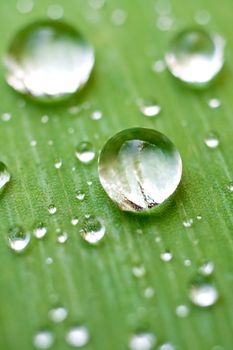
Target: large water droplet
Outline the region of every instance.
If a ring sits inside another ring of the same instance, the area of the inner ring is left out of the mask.
[[[86,141],[82,142],[77,146],[77,148],[75,154],[77,159],[83,163],[86,164],[90,163],[95,157],[95,152],[91,143],[89,142],[84,142]]]
[[[218,292],[214,285],[211,284],[206,282],[196,282],[191,285],[191,287],[189,291],[189,297],[193,304],[194,304],[200,307],[208,307],[214,305],[218,299]]]
[[[46,350],[47,349],[51,348],[54,342],[54,337],[52,333],[50,331],[46,330],[41,330],[43,331],[40,331],[36,334],[35,335],[33,341],[34,346],[38,349]]]
[[[65,23],[52,21],[51,20],[32,23],[17,33],[9,48],[5,61],[7,70],[6,79],[9,85],[19,92],[25,94],[33,96],[36,99],[44,102],[62,100],[78,91],[88,80],[94,65],[94,53],[92,48],[81,34],[69,25]]]
[[[89,332],[87,328],[84,326],[74,326],[67,332],[66,339],[67,343],[72,346],[77,348],[85,346],[88,342],[90,338]]]
[[[131,336],[129,343],[129,349],[132,350],[152,350],[156,342],[156,338],[154,334],[150,333],[142,332],[144,333],[138,333]]]
[[[91,216],[87,215],[83,220],[81,225],[80,233],[84,240],[91,244],[96,244],[103,239],[104,236],[106,231],[105,225],[103,224],[102,220],[95,217],[96,216]]]
[[[29,232],[25,232],[20,226],[13,226],[9,231],[7,239],[9,247],[14,251],[18,253],[20,253],[24,251],[28,245],[31,237]]]
[[[173,40],[165,56],[168,68],[173,75],[180,80],[193,86],[200,87],[208,85],[221,70],[224,63],[224,50],[225,42],[223,38],[216,34],[210,34],[201,29],[192,29],[190,30],[185,30],[178,34]]]
[[[10,180],[10,174],[6,166],[3,162],[0,162],[0,190],[4,188],[4,187]]]
[[[181,179],[182,171],[182,164],[179,152],[171,141],[164,135],[152,129],[138,128],[134,128],[125,130],[117,134],[107,141],[101,152],[99,160],[99,173],[101,184],[110,198],[123,210],[135,212],[151,209],[157,205],[162,203],[172,195],[176,189]]]

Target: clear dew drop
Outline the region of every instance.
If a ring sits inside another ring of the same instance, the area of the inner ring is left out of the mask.
[[[140,211],[145,211],[161,204],[173,194],[177,187],[181,179],[182,171],[182,164],[180,154],[172,142],[164,135],[155,130],[143,128],[134,128],[122,131],[114,136],[106,143],[101,152],[99,159],[99,175],[101,184],[108,195],[122,210],[135,212]]]
[[[156,338],[154,334],[145,332],[141,332],[143,333],[139,333],[132,335],[129,341],[129,349],[132,350],[152,350],[156,342]]]
[[[186,228],[190,228],[193,224],[193,219],[191,218],[187,218],[189,219],[185,219],[183,222],[183,226]]]
[[[48,21],[40,21],[30,24],[16,34],[10,46],[7,54],[5,58],[6,74],[6,80],[11,87],[20,93],[32,96],[36,100],[44,102],[58,101],[63,100],[75,93],[85,85],[89,78],[94,65],[94,53],[93,49],[82,35],[75,29],[69,25],[60,21]]]
[[[199,267],[199,273],[204,276],[209,276],[213,273],[214,269],[214,263],[211,261],[207,261]]]
[[[64,321],[67,317],[68,316],[68,312],[66,308],[59,306],[61,307],[57,307],[50,310],[48,314],[50,319],[55,323],[59,323]]]
[[[35,348],[39,349],[44,350],[51,348],[54,342],[54,338],[53,333],[47,330],[42,330],[38,332],[37,332],[34,337],[33,339],[33,343],[35,347]]]
[[[221,105],[221,100],[220,100],[216,98],[211,98],[208,102],[209,107],[213,109],[219,108]]]
[[[6,166],[3,162],[0,161],[0,190],[2,190],[10,180],[11,176]]]
[[[76,192],[76,199],[80,200],[78,201],[83,201],[85,198],[85,193],[83,191],[79,190]]]
[[[212,148],[213,149],[218,147],[220,142],[218,136],[214,133],[212,132],[211,134],[210,132],[204,140],[205,143],[208,148]]]
[[[99,243],[103,238],[105,236],[106,230],[103,220],[91,215],[86,215],[84,219],[82,221],[81,226],[80,233],[83,239],[89,243],[94,245]]]
[[[57,211],[57,208],[52,204],[48,207],[48,211],[50,215],[54,215]]]
[[[161,110],[161,106],[156,103],[151,101],[140,100],[138,103],[139,104],[139,108],[142,114],[147,117],[154,117],[160,114]]]
[[[228,185],[227,187],[230,192],[233,192],[233,181],[231,181]]]
[[[184,82],[194,87],[205,87],[216,77],[223,67],[224,61],[224,50],[225,42],[223,38],[216,34],[210,34],[202,29],[201,28],[197,29],[185,30],[179,33],[172,41],[165,57],[168,68],[172,74],[174,76]]]
[[[189,313],[189,309],[188,306],[184,305],[178,305],[176,308],[176,315],[181,318],[183,318],[187,317]]]
[[[44,237],[45,237],[45,236],[47,233],[47,227],[42,223],[40,223],[34,226],[36,227],[33,230],[33,234],[36,238],[40,239]]]
[[[77,159],[81,162],[85,164],[89,164],[90,163],[94,160],[95,156],[95,152],[93,147],[91,143],[89,142],[84,142],[86,141],[82,142],[77,146],[75,154]]]
[[[168,342],[169,343],[165,343],[159,346],[158,350],[175,350],[175,347],[172,343]]]
[[[85,346],[89,341],[90,337],[90,335],[88,329],[84,326],[75,326],[70,329],[69,330],[66,335],[66,340],[68,344],[74,347],[78,347],[77,348]]]
[[[208,307],[213,305],[217,302],[218,298],[219,297],[218,292],[214,285],[211,284],[206,282],[194,282],[191,286],[189,290],[189,297],[192,303],[198,306],[203,308]]]
[[[24,251],[27,247],[30,241],[31,237],[29,232],[25,232],[22,227],[18,226],[15,226],[9,229],[7,240],[9,248],[12,250],[18,253],[20,253]]]
[[[161,260],[165,262],[168,262],[172,260],[173,258],[173,254],[169,251],[164,251],[166,252],[162,252],[160,255]]]

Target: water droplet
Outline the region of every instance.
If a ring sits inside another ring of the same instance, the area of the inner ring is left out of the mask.
[[[3,113],[1,117],[2,121],[7,122],[11,120],[12,116],[10,113]]]
[[[34,346],[38,349],[42,349],[43,350],[48,349],[53,345],[54,341],[54,337],[52,333],[50,331],[46,330],[41,330],[43,331],[40,331],[36,334],[35,335],[33,341]]]
[[[203,275],[204,276],[208,276],[212,274],[214,270],[214,263],[211,261],[206,261],[201,267],[200,265],[199,272],[199,273]]]
[[[60,169],[62,166],[62,162],[63,161],[60,160],[56,161],[54,165],[56,169]]]
[[[43,238],[47,233],[47,227],[42,223],[38,223],[40,224],[37,224],[33,231],[34,236],[39,239]]]
[[[32,140],[30,143],[31,147],[36,147],[37,143],[37,141],[36,140]]]
[[[105,226],[102,221],[102,220],[95,217],[96,216],[87,215],[89,216],[85,216],[84,221],[83,219],[82,224],[80,232],[81,235],[84,240],[91,244],[96,244],[100,242],[103,238],[105,234],[106,230]]]
[[[78,91],[88,80],[94,65],[94,53],[92,48],[80,33],[66,23],[47,20],[31,24],[16,34],[15,38],[11,44],[5,60],[7,71],[6,79],[9,85],[18,92],[32,96],[37,100],[45,102],[63,100]]]
[[[64,10],[62,6],[58,4],[51,4],[48,8],[47,13],[48,17],[52,19],[53,20],[57,20],[62,18],[64,14]]]
[[[57,242],[62,244],[66,242],[68,238],[68,234],[65,232],[61,232],[63,233],[59,233],[57,236]]]
[[[76,150],[76,152],[75,154],[77,159],[81,162],[85,164],[92,162],[95,157],[95,152],[91,143],[90,142],[86,142],[84,141],[79,144]]]
[[[106,192],[113,201],[123,210],[135,212],[150,209],[162,203],[172,195],[176,189],[181,179],[182,171],[182,164],[179,152],[171,141],[164,135],[155,130],[143,128],[134,128],[125,130],[117,134],[107,141],[101,152],[99,159],[99,174],[101,183]]]
[[[215,109],[219,107],[220,107],[221,103],[221,102],[220,100],[216,98],[213,98],[209,100],[208,103],[209,107],[213,109]]]
[[[184,265],[187,267],[191,266],[192,264],[191,260],[189,259],[184,259]]]
[[[145,298],[150,299],[154,297],[155,293],[154,288],[152,287],[147,287],[144,292],[144,294]]]
[[[172,260],[173,256],[171,252],[170,251],[166,251],[160,254],[160,256],[161,260],[165,262],[168,262]]]
[[[91,119],[94,120],[100,120],[102,117],[102,112],[97,110],[98,111],[94,111],[91,115]]]
[[[196,216],[197,220],[202,220],[202,215],[198,214],[200,215],[197,215],[197,218]]]
[[[49,119],[48,115],[43,115],[41,118],[41,122],[44,124],[48,123]]]
[[[132,335],[129,341],[129,349],[132,350],[152,350],[156,342],[156,338],[154,334],[150,333],[142,332],[143,333],[139,333]]]
[[[230,182],[227,187],[229,188],[227,189],[231,192],[233,192],[233,182]]]
[[[76,327],[72,327],[67,333],[66,336],[66,340],[68,344],[74,347],[82,347],[86,345],[89,341],[90,337],[88,329],[84,326],[74,326]]]
[[[76,199],[80,200],[78,201],[83,201],[85,198],[85,193],[80,190],[79,189],[76,193]]]
[[[10,180],[11,177],[9,172],[6,166],[3,162],[0,161],[0,189],[1,191]]]
[[[55,323],[59,323],[63,321],[67,318],[68,312],[64,307],[56,307],[58,308],[51,309],[49,312],[49,316],[51,320]]]
[[[87,185],[90,186],[94,185],[93,184],[93,182],[91,181],[87,181]]]
[[[57,211],[57,208],[52,204],[48,207],[48,211],[50,215],[54,215]]]
[[[74,226],[76,226],[78,224],[79,220],[77,217],[73,217],[71,220],[71,224]]]
[[[175,346],[171,343],[165,343],[161,345],[160,345],[158,349],[159,350],[175,350]]]
[[[34,4],[32,0],[18,0],[16,6],[18,11],[23,14],[26,14],[31,12],[34,6]]]
[[[209,23],[211,17],[208,11],[205,10],[202,10],[198,11],[195,15],[195,20],[198,24],[203,25],[205,25]]]
[[[10,248],[14,251],[18,253],[20,253],[24,251],[28,245],[30,241],[31,235],[30,237],[30,233],[26,232],[19,226],[15,226],[11,228],[10,229],[8,233],[7,241]]]
[[[114,25],[118,26],[122,26],[126,21],[127,17],[127,13],[122,9],[117,9],[112,12],[111,20]]]
[[[105,4],[106,0],[88,0],[88,2],[90,6],[91,7],[96,10],[98,10],[102,8]]]
[[[165,71],[166,67],[166,65],[165,61],[161,60],[159,60],[155,61],[152,65],[152,70],[157,73],[161,73],[161,72]]]
[[[189,297],[193,304],[194,304],[200,307],[208,307],[214,305],[218,299],[218,293],[214,285],[208,283],[200,282],[196,282],[191,285],[191,287],[189,291]]]
[[[169,15],[161,15],[157,20],[157,28],[161,31],[169,31],[172,27],[174,24],[174,18],[173,18]]]
[[[205,139],[204,141],[207,147],[212,148],[217,148],[219,145],[219,140],[218,136],[215,133],[211,132],[213,133],[209,133],[209,134]]]
[[[140,278],[144,276],[146,272],[145,268],[142,264],[142,266],[135,266],[132,268],[132,272],[135,277]]]
[[[186,228],[190,228],[193,224],[193,219],[191,218],[187,219],[186,218],[183,222],[183,226]]]
[[[184,318],[188,316],[189,312],[189,308],[185,305],[178,305],[176,308],[176,315],[181,318]]]
[[[51,265],[53,262],[53,258],[49,257],[47,258],[46,259],[46,263],[47,265]]]
[[[146,101],[139,101],[139,107],[142,114],[148,117],[152,117],[156,116],[161,112],[161,108],[157,103]]]
[[[161,15],[165,15],[170,13],[172,9],[172,5],[170,1],[171,0],[157,0],[155,5],[155,9],[157,13]]]
[[[166,62],[169,70],[174,76],[182,81],[195,87],[203,87],[209,84],[213,79],[222,69],[224,62],[224,50],[225,42],[223,38],[216,34],[210,34],[201,29],[185,30],[178,34],[171,43],[170,47],[165,56]]]

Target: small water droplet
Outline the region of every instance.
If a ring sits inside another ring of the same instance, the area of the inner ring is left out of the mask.
[[[64,10],[62,6],[58,4],[51,4],[48,8],[47,13],[48,17],[52,19],[53,20],[57,20],[62,18],[64,14]]]
[[[194,282],[191,286],[189,290],[189,297],[192,303],[200,307],[208,307],[214,305],[218,299],[218,292],[214,285],[211,284],[206,282]]]
[[[48,140],[48,145],[51,146],[53,145],[53,140]]]
[[[199,269],[199,273],[203,275],[204,276],[209,276],[213,273],[214,269],[214,263],[211,261],[207,261],[202,265],[201,265]]]
[[[197,12],[196,12],[195,16],[195,20],[198,24],[203,25],[205,25],[209,23],[211,17],[209,12],[205,10],[201,10]]]
[[[67,318],[68,312],[66,308],[60,306],[50,310],[49,313],[49,318],[55,323],[59,323],[63,321]]]
[[[78,224],[79,220],[77,217],[73,217],[71,220],[71,224],[74,226],[76,226]]]
[[[171,0],[157,0],[155,4],[155,8],[156,12],[160,15],[166,15],[170,13],[172,9],[172,5],[170,1]]]
[[[67,232],[61,232],[63,233],[59,233],[57,236],[57,242],[62,244],[66,242],[68,238],[68,236]]]
[[[170,45],[169,49],[166,54],[165,57],[168,68],[174,76],[182,81],[195,87],[204,87],[210,83],[213,79],[222,69],[224,62],[224,50],[225,42],[223,38],[216,34],[210,34],[199,28],[200,29],[185,30],[179,33],[173,40]]]
[[[16,6],[18,11],[22,14],[27,14],[31,12],[34,6],[34,4],[32,0],[18,0]]]
[[[187,267],[191,266],[192,264],[191,260],[189,259],[184,259],[184,265]]]
[[[145,298],[150,299],[154,297],[155,293],[154,288],[152,287],[148,287],[144,290],[144,294]]]
[[[152,65],[152,70],[157,73],[161,73],[161,72],[165,71],[166,67],[166,64],[164,60],[159,60],[155,61]]]
[[[40,223],[36,225],[33,231],[34,236],[39,239],[43,238],[47,233],[47,227],[42,223]]]
[[[213,149],[218,147],[219,145],[219,139],[218,137],[215,133],[211,132],[213,133],[209,133],[209,135],[205,138],[204,143],[205,141],[206,146]]]
[[[113,24],[117,26],[121,26],[126,22],[127,18],[127,13],[122,9],[117,9],[112,12],[111,20]]]
[[[30,143],[31,147],[36,147],[37,143],[37,141],[36,140],[32,140]]]
[[[142,264],[141,266],[135,266],[132,268],[132,272],[135,277],[140,278],[144,276],[146,272],[145,268]]]
[[[83,191],[79,190],[76,192],[76,199],[80,200],[78,201],[83,201],[85,198],[85,193]]]
[[[46,330],[42,330],[38,332],[37,332],[34,337],[33,342],[34,346],[38,349],[47,350],[45,349],[50,349],[54,342],[54,337],[52,333],[50,331]]]
[[[189,219],[185,219],[183,222],[183,226],[186,228],[190,228],[193,224],[193,219],[191,218],[187,218]]]
[[[161,108],[157,103],[150,101],[140,100],[139,103],[139,107],[142,114],[148,117],[152,117],[156,116],[161,113]]]
[[[105,226],[101,219],[97,218],[94,216],[90,215],[86,215],[84,219],[82,222],[80,232],[81,235],[84,240],[91,244],[96,244],[100,242],[103,238],[105,234],[106,230]]]
[[[117,134],[107,141],[101,152],[99,159],[99,173],[100,181],[104,189],[110,198],[123,210],[135,212],[148,210],[162,203],[172,195],[176,189],[181,179],[182,171],[182,162],[178,151],[171,141],[164,135],[155,130],[143,128],[134,128],[125,130]]]
[[[93,120],[100,120],[102,117],[102,112],[98,110],[93,112],[92,111],[91,118]]]
[[[183,318],[187,317],[189,313],[189,309],[188,306],[184,305],[178,305],[176,308],[176,315],[181,318]]]
[[[106,1],[107,0],[88,0],[88,2],[90,6],[91,7],[96,10],[99,10],[100,9],[105,5]]]
[[[2,190],[10,180],[11,177],[9,172],[6,166],[3,162],[0,161],[0,190]]]
[[[16,34],[15,38],[11,44],[5,59],[5,65],[7,70],[6,79],[9,85],[14,89],[22,94],[31,95],[34,99],[44,102],[58,101],[63,100],[75,93],[85,85],[89,78],[94,65],[94,53],[93,49],[82,35],[75,29],[69,25],[60,21],[55,21],[47,20],[32,23]]]
[[[233,192],[233,181],[229,183],[227,187],[230,192]]]
[[[160,256],[161,260],[165,262],[168,262],[172,260],[173,258],[173,256],[171,252],[170,251],[166,251],[160,254]]]
[[[202,220],[202,214],[201,216],[200,214],[196,216],[197,220]]]
[[[175,346],[171,343],[167,342],[169,343],[165,343],[159,346],[158,350],[175,350]]]
[[[209,100],[208,103],[209,107],[213,109],[215,109],[221,106],[221,102],[220,100],[216,98],[213,98]]]
[[[66,336],[66,340],[68,344],[74,347],[82,347],[86,345],[89,341],[90,337],[88,329],[84,326],[74,326],[67,332]]]
[[[12,116],[10,113],[3,113],[1,117],[2,121],[7,122],[11,120]]]
[[[172,27],[174,24],[174,18],[169,15],[160,15],[157,20],[157,28],[161,31],[169,31]]]
[[[60,160],[56,161],[54,165],[56,169],[60,169],[62,166],[62,162],[63,161]]]
[[[57,211],[57,208],[52,204],[48,207],[48,211],[50,215],[54,215]]]
[[[93,184],[93,182],[91,181],[87,181],[87,185],[90,186],[94,185]]]
[[[51,265],[53,262],[53,258],[49,257],[47,258],[46,259],[46,263],[47,265]]]
[[[44,124],[48,123],[49,119],[49,116],[47,115],[43,115],[41,118],[41,122]]]
[[[29,232],[25,232],[22,227],[19,226],[15,226],[9,229],[7,240],[8,244],[11,249],[16,252],[19,253],[23,252],[27,247],[30,241],[30,239],[31,237]]]
[[[156,338],[154,334],[145,332],[141,332],[143,333],[139,333],[132,335],[129,341],[129,349],[132,350],[152,350],[156,342]]]
[[[85,164],[91,163],[94,160],[95,156],[95,152],[91,143],[90,142],[86,142],[84,141],[79,144],[76,150],[76,152],[75,154],[77,159],[81,162]]]

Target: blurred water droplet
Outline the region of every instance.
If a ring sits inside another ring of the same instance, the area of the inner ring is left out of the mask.
[[[68,238],[68,234],[65,232],[61,232],[63,233],[59,233],[57,236],[57,242],[62,244],[66,242]]]
[[[54,215],[57,211],[57,208],[52,204],[48,207],[48,211],[50,215]]]
[[[93,182],[91,181],[87,181],[87,185],[90,186],[94,185],[93,184]]]
[[[210,13],[208,11],[204,10],[199,10],[201,11],[196,12],[195,16],[195,20],[198,24],[203,25],[204,25],[208,24],[211,18]]]
[[[38,349],[40,349],[45,350],[51,348],[54,342],[54,337],[52,333],[50,331],[46,330],[42,330],[35,334],[33,341],[34,346]]]
[[[78,201],[83,201],[85,198],[85,193],[83,191],[79,190],[76,192],[76,199],[80,200]]]
[[[141,266],[135,266],[132,268],[132,272],[135,277],[140,278],[144,276],[146,272],[145,268],[142,264]]]
[[[86,215],[84,219],[82,220],[80,232],[81,235],[84,240],[91,244],[96,244],[100,242],[103,238],[105,234],[106,230],[105,226],[101,219],[97,218],[94,216],[90,215]]]
[[[191,260],[189,259],[184,259],[184,265],[187,267],[191,266],[192,264]]]
[[[93,112],[92,111],[91,118],[93,120],[100,120],[102,117],[102,112],[97,110]]]
[[[56,169],[60,169],[62,166],[62,162],[63,161],[60,160],[56,161],[54,165]]]
[[[39,239],[43,238],[47,233],[47,227],[42,223],[40,223],[36,225],[33,231],[34,236]]]
[[[11,176],[6,166],[3,162],[0,161],[0,190],[2,190],[10,180]]]
[[[184,318],[188,316],[189,312],[189,308],[185,305],[178,305],[176,308],[176,315],[181,318]]]
[[[196,216],[197,220],[202,220],[202,215],[198,214],[200,215],[197,215],[197,218]]]
[[[90,337],[88,329],[84,326],[74,326],[67,332],[66,336],[66,340],[68,344],[74,347],[82,347],[86,345],[89,341]]]
[[[220,142],[218,137],[215,133],[211,132],[204,140],[205,143],[207,147],[212,148],[217,148],[219,146],[219,142]]]
[[[150,299],[154,297],[155,293],[154,288],[152,287],[148,287],[144,290],[144,294],[145,298]]]
[[[76,226],[78,224],[79,220],[77,217],[73,217],[71,220],[71,224],[74,226]]]
[[[48,17],[52,19],[53,20],[57,20],[62,18],[64,14],[64,10],[62,6],[58,4],[51,4],[48,8],[47,13]]]
[[[11,227],[8,233],[7,241],[10,248],[14,251],[18,253],[20,253],[24,251],[27,247],[30,241],[30,239],[31,237],[29,232],[25,232],[22,227],[18,226],[13,226],[15,227]]]
[[[124,130],[117,134],[107,141],[101,152],[99,159],[99,175],[101,184],[110,198],[123,210],[135,212],[150,209],[162,203],[172,195],[176,189],[181,179],[182,171],[182,165],[180,155],[173,143],[164,135],[152,129],[138,128]]]
[[[161,111],[161,107],[157,103],[150,101],[140,100],[139,103],[139,107],[142,114],[148,117],[153,117],[158,115]]]
[[[224,62],[224,50],[225,42],[223,38],[216,34],[210,34],[201,29],[193,29],[191,30],[186,30],[179,33],[173,40],[165,56],[167,65],[170,71],[174,76],[182,81],[195,87],[203,87],[209,84],[213,79],[222,69]]]
[[[208,276],[212,274],[214,270],[214,263],[211,261],[206,261],[201,267],[200,265],[199,272],[199,273],[203,275],[204,276]]]
[[[208,307],[214,305],[218,299],[218,292],[215,287],[215,286],[209,283],[201,282],[194,282],[191,286],[189,290],[189,297],[193,304],[194,304],[200,307]]]
[[[1,117],[2,121],[7,122],[11,120],[12,116],[10,113],[3,113]]]
[[[55,308],[50,310],[49,313],[49,318],[55,323],[59,323],[63,321],[67,318],[68,312],[66,308],[60,306],[60,307]]]
[[[126,21],[127,17],[127,13],[122,9],[117,9],[112,12],[111,20],[114,25],[118,26],[122,26]]]
[[[156,12],[160,15],[166,15],[170,13],[172,9],[172,5],[170,1],[171,0],[157,0],[155,4],[155,8]]]
[[[175,346],[171,343],[165,343],[161,345],[160,345],[158,349],[159,350],[175,350]]]
[[[95,156],[95,152],[91,143],[89,142],[84,142],[86,141],[82,142],[77,146],[75,156],[76,154],[76,158],[81,162],[85,164],[89,164],[90,163],[94,160]]]
[[[227,189],[231,192],[233,192],[233,182],[230,182],[227,187],[229,188]]]
[[[16,6],[18,11],[23,14],[26,14],[31,12],[34,6],[34,4],[32,0],[18,0]]]
[[[59,101],[65,99],[79,90],[88,80],[94,65],[94,53],[93,49],[79,32],[68,24],[59,21],[48,21],[34,22],[17,33],[11,44],[5,59],[5,65],[7,69],[6,79],[8,83],[12,88],[21,93],[32,96],[37,100],[45,102],[54,101]]]
[[[216,98],[213,98],[209,100],[208,103],[209,107],[213,109],[215,109],[219,107],[220,107],[221,103],[221,102],[220,100]]]
[[[186,218],[183,222],[183,226],[186,228],[190,228],[193,224],[193,219],[191,218],[187,219]]]
[[[43,115],[41,118],[41,122],[44,124],[48,123],[49,119],[48,115]]]
[[[47,265],[51,265],[53,262],[53,258],[49,257],[47,258],[46,259],[46,263]]]
[[[129,341],[129,349],[132,350],[152,350],[156,342],[156,338],[154,334],[145,332],[141,332],[143,333],[139,333],[132,335]]]
[[[172,27],[174,24],[174,18],[169,15],[161,15],[157,20],[157,28],[161,31],[169,31]]]
[[[31,147],[36,147],[37,143],[37,141],[36,140],[32,140],[30,143]]]
[[[152,65],[152,70],[157,73],[161,73],[161,72],[165,71],[166,67],[166,65],[165,61],[161,60],[159,60],[155,61]]]
[[[97,10],[101,9],[105,4],[106,2],[106,0],[88,0],[89,5],[94,9]]]
[[[172,260],[173,258],[173,256],[171,252],[170,251],[166,251],[160,254],[160,256],[161,260],[165,262],[168,262]]]

